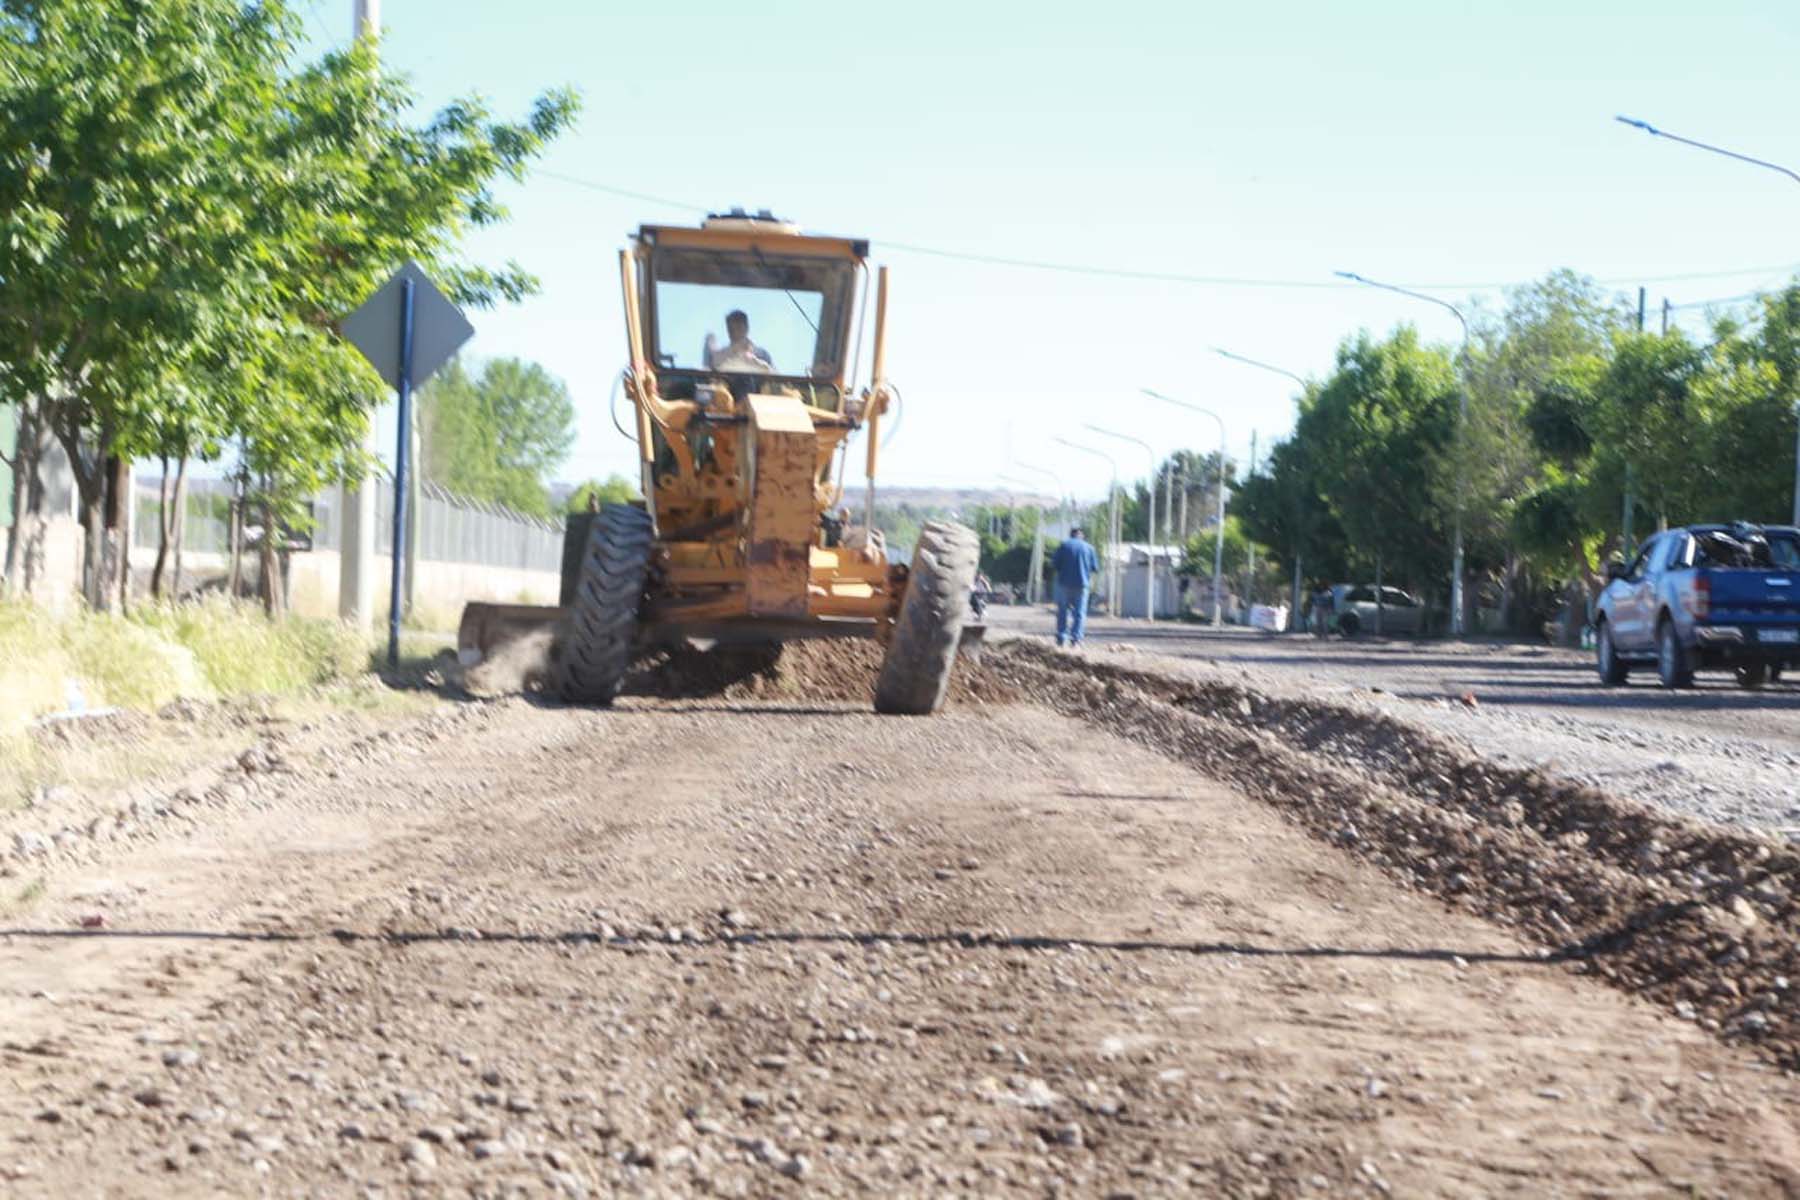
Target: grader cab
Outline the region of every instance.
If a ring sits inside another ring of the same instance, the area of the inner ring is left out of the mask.
[[[963,629],[979,549],[973,531],[950,522],[926,524],[909,566],[891,562],[880,532],[871,527],[880,427],[897,398],[884,363],[889,274],[882,266],[871,283],[867,241],[807,235],[785,221],[735,210],[697,227],[644,226],[620,258],[629,365],[622,378],[641,461],[643,504],[613,505],[569,520],[560,608],[470,604],[458,639],[465,664],[531,627],[554,627],[548,685],[567,702],[610,705],[636,655],[653,645],[692,642],[768,644],[799,638],[876,638],[886,646],[874,698],[879,712],[922,715],[940,707]],[[843,501],[851,441],[863,436],[866,486],[859,524]],[[857,387],[871,292],[875,301],[868,382]]]

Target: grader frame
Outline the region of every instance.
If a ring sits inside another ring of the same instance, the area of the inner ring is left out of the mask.
[[[882,679],[909,677],[911,700],[877,706],[889,711],[931,711],[941,700],[951,657],[961,636],[976,543],[970,531],[949,524],[928,527],[913,567],[925,560],[930,579],[916,602],[932,610],[906,619],[909,645],[893,645],[913,570],[889,561],[881,535],[870,528],[882,420],[896,399],[886,373],[887,267],[876,270],[872,365],[866,387],[854,393],[862,330],[854,304],[860,280],[865,315],[870,284],[866,241],[804,234],[792,225],[735,211],[697,227],[645,225],[619,257],[628,362],[621,383],[633,417],[642,475],[643,516],[578,514],[569,521],[560,607],[470,604],[458,639],[465,664],[528,630],[554,627],[564,696],[609,703],[628,651],[614,643],[778,642],[799,638],[867,637],[888,645]],[[780,368],[760,349],[758,359],[715,360],[711,333],[700,361],[686,361],[673,347],[697,297],[755,294],[783,292],[811,329],[809,361]],[[849,438],[866,435],[863,528],[849,529],[842,482]],[[631,617],[599,611],[642,577],[642,595]],[[647,560],[639,567],[632,557],[639,540],[647,543]],[[813,315],[795,292],[813,298]],[[608,549],[605,537],[631,544]]]

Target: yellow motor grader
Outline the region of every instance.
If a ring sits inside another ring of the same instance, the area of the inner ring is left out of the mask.
[[[620,258],[629,365],[622,376],[641,458],[643,502],[572,515],[566,535],[560,607],[470,604],[462,617],[458,653],[468,665],[530,629],[554,628],[547,684],[567,702],[610,705],[636,655],[654,646],[689,642],[770,644],[801,638],[875,637],[886,647],[873,701],[883,713],[926,714],[942,704],[964,628],[980,545],[972,529],[945,521],[925,525],[909,564],[892,562],[872,518],[880,427],[897,398],[886,374],[887,267],[871,278],[866,240],[808,235],[768,214],[734,210],[692,227],[644,225]],[[853,434],[864,435],[866,487],[860,524],[852,524],[843,484]],[[856,385],[871,291],[874,299],[871,363],[866,385]]]

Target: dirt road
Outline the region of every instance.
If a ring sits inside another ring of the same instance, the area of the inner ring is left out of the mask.
[[[1762,1060],[1544,955],[1520,936],[1396,885],[1392,877],[1148,745],[1030,703],[968,703],[935,720],[877,719],[852,703],[631,699],[609,714],[539,707],[522,700],[455,706],[354,741],[339,726],[272,731],[231,782],[59,865],[0,924],[0,1178],[8,1195],[672,1194],[1467,1195],[1781,1195],[1800,1188],[1794,1081]]]
[[[1496,761],[1529,764],[1683,813],[1785,833],[1800,831],[1800,684],[1785,682],[1754,693],[1739,689],[1728,675],[1701,675],[1694,689],[1669,693],[1641,674],[1622,690],[1600,687],[1590,653],[1541,646],[1375,638],[1323,640],[1305,636],[1274,637],[1243,629],[1098,618],[1090,624],[1086,653],[1101,661],[1117,661],[1121,645],[1177,674],[1248,679],[1271,691],[1344,697],[1465,740]],[[989,623],[999,633],[1048,638],[1055,627],[1048,609],[989,607]]]

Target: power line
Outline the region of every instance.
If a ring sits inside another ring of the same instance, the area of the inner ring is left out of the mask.
[[[1324,279],[1306,280],[1205,275],[1141,270],[959,251],[895,241],[882,241],[883,248],[956,261],[1087,276],[1206,286],[1311,290],[1342,290],[1358,286]],[[1641,283],[1679,282],[1750,275],[1800,272],[1800,263],[1699,272],[1644,275],[1593,280],[1597,285],[1612,286]],[[589,190],[703,214],[710,212],[707,207],[668,197],[626,189],[554,171],[538,169],[537,174]],[[1409,288],[1437,291],[1481,291],[1523,286],[1533,281],[1410,283]]]
[[[320,15],[320,5],[324,0],[314,0],[307,7],[307,12],[320,34],[327,49],[335,49],[336,41],[328,31]]]
[[[1760,299],[1773,293],[1768,289],[1731,296],[1669,305],[1671,311],[1690,310],[1745,302]]]

